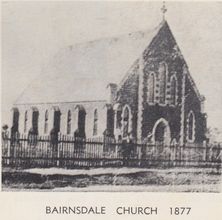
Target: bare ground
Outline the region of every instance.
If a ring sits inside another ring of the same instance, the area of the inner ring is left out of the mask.
[[[222,188],[221,173],[216,170],[211,169],[189,168],[156,169],[132,168],[121,167],[123,168],[103,168],[81,169],[69,169],[54,168],[38,169],[38,168],[23,170],[19,170],[8,168],[3,168],[2,177],[2,190],[5,191],[81,191],[95,191],[118,192],[142,191],[153,192],[221,192]]]

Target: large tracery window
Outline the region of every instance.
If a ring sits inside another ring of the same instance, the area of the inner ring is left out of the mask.
[[[98,114],[97,109],[95,109],[94,114],[93,129],[93,136],[96,136],[98,133]]]
[[[71,119],[72,121],[71,116],[71,112],[69,109],[67,116],[67,133],[68,135],[71,134]]]
[[[193,142],[195,139],[195,119],[194,114],[191,110],[188,116],[187,127],[187,133],[188,141]]]
[[[166,96],[166,87],[167,71],[167,67],[166,63],[161,63],[159,68],[159,72],[160,86],[159,100],[161,104],[165,104]]]
[[[170,93],[170,104],[172,105],[176,105],[176,100],[177,86],[177,82],[175,77],[173,77],[171,78]]]
[[[126,106],[123,110],[123,137],[126,137],[128,135],[130,126],[130,110],[128,106]]]
[[[154,103],[155,97],[155,78],[154,73],[151,73],[148,78],[148,102],[150,103]]]

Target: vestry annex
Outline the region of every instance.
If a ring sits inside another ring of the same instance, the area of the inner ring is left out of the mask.
[[[59,51],[53,58],[43,74],[26,88],[14,104],[12,111],[12,121],[11,132],[17,132],[26,134],[30,133],[38,135],[48,135],[53,131],[61,134],[85,138],[108,136],[117,140],[126,138],[130,135],[136,142],[148,142],[152,143],[161,142],[166,144],[177,143],[181,144],[192,143],[200,143],[205,140],[206,122],[206,115],[203,110],[204,98],[199,92],[167,22],[163,20],[160,25],[152,30],[132,33],[116,37],[97,40],[71,46]]]

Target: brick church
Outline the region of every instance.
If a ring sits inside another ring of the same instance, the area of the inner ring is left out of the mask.
[[[70,46],[61,50],[53,57],[49,66],[18,98],[13,107],[12,126],[10,131],[24,134],[49,135],[52,130],[61,134],[86,138],[93,137],[100,137],[105,135],[117,139],[124,139],[130,135],[136,142],[147,142],[151,143],[162,142],[166,144],[177,143],[181,144],[192,143],[200,143],[205,140],[206,122],[206,115],[204,111],[204,97],[199,92],[167,22],[163,20],[160,25],[152,30],[142,31],[116,37],[102,39]]]

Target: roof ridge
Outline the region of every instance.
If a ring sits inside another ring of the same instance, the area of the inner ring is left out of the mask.
[[[74,47],[86,45],[88,43],[93,43],[91,44],[99,42],[103,40],[111,40],[117,38],[126,37],[134,34],[143,33],[152,33],[154,30],[159,29],[160,29],[163,24],[164,23],[167,21],[160,21],[162,22],[158,25],[152,28],[148,29],[138,30],[130,32],[122,33],[118,35],[109,36],[98,38],[93,39],[91,40],[81,41],[74,44],[70,44],[63,47],[60,49],[68,49],[66,48],[73,49]]]
[[[138,57],[133,63],[122,78],[118,85],[120,87],[131,74],[131,73],[130,69],[131,70],[137,66],[138,65],[138,61],[143,55],[144,51],[146,51],[146,50],[150,45],[152,41],[159,32],[161,28],[165,25],[168,25],[166,20],[162,20],[164,21],[161,21],[159,25],[154,28],[153,31],[155,30],[155,32],[153,36],[151,41],[148,44],[142,51],[141,54],[138,55]]]
[[[119,83],[125,74],[126,78],[129,73],[129,69],[133,66],[143,50],[147,47],[158,32],[163,24],[162,22],[154,28],[132,32],[127,34],[121,34],[117,36],[112,36],[101,39],[97,39],[93,41],[88,41],[79,43],[80,47],[71,51],[64,47],[57,51],[49,62],[44,71],[36,77],[37,79],[32,80],[29,84],[19,96],[15,102],[15,104],[31,102],[38,103],[36,102],[61,101],[70,101],[71,97],[76,97],[75,101],[84,100],[100,99],[106,98],[105,89],[107,85],[100,82],[109,83],[107,81],[120,84]],[[81,45],[86,45],[87,42],[96,43],[91,47],[81,47]],[[90,78],[95,80],[96,86],[89,86]],[[122,36],[125,38],[112,42],[111,40]],[[83,88],[87,91],[78,92]],[[45,95],[41,96],[44,90]],[[82,80],[82,85],[78,80]],[[65,90],[69,89],[69,93]],[[105,91],[100,93],[99,91]]]

